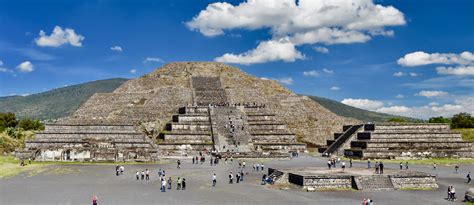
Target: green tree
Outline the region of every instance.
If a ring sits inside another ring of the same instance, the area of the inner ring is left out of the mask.
[[[0,113],[0,132],[3,132],[5,129],[10,127],[13,128],[17,126],[18,122],[14,113],[10,113],[10,112],[8,113]]]
[[[429,119],[429,123],[451,123],[451,120],[449,118],[445,118],[442,116],[438,116],[440,117],[433,117]]]
[[[18,126],[24,130],[44,130],[44,125],[38,120],[26,119],[22,119],[21,121],[20,119]]]
[[[389,122],[400,122],[398,123],[404,122],[408,122],[404,119],[400,118],[392,118],[387,121]]]
[[[468,113],[459,113],[455,115],[454,115],[451,120],[451,128],[474,128],[474,118]]]

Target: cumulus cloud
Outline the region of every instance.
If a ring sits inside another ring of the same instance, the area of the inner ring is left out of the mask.
[[[25,61],[23,62],[17,66],[17,68],[20,72],[27,73],[34,71],[34,67],[32,63],[29,61]]]
[[[406,74],[400,71],[401,72],[397,72],[392,75],[396,77],[401,77],[406,75]]]
[[[312,77],[316,77],[320,75],[318,71],[314,70],[309,70],[311,71],[304,71],[303,74],[305,76]]]
[[[401,94],[398,94],[398,95],[394,97],[398,99],[403,99],[404,97],[405,96]]]
[[[310,0],[249,0],[236,5],[225,2],[219,2],[210,4],[190,21],[186,23],[187,27],[209,37],[223,35],[227,30],[238,29],[254,30],[270,28],[272,36],[270,40],[263,41],[254,49],[241,54],[225,54],[215,60],[245,64],[260,63],[280,60],[291,62],[302,58],[302,54],[296,50],[296,46],[307,44],[333,44],[362,43],[370,40],[371,36],[380,35],[392,36],[394,31],[386,31],[384,27],[405,25],[404,14],[392,6],[383,6],[375,3],[371,0],[352,0],[351,2],[327,0],[316,1]],[[277,50],[285,54],[272,54],[272,59],[259,52],[267,52],[261,48],[280,41],[285,38],[285,45],[292,51]],[[256,55],[261,60],[256,60]],[[321,49],[322,53],[327,50]]]
[[[121,46],[113,46],[109,48],[113,51],[122,52],[123,50]]]
[[[269,62],[282,60],[286,62],[293,62],[298,59],[304,59],[304,55],[297,51],[294,44],[290,42],[285,38],[278,40],[273,40],[262,42],[254,49],[241,54],[227,53],[220,57],[215,58],[215,61],[219,62],[230,63],[244,64],[245,65],[252,64]]]
[[[76,47],[80,47],[82,46],[82,42],[85,38],[84,36],[75,33],[74,29],[69,28],[65,28],[64,30],[59,26],[55,26],[52,33],[48,36],[43,30],[40,31],[39,36],[39,37],[35,39],[35,41],[38,46],[45,47],[59,47],[65,44],[69,44]]]
[[[365,99],[357,99],[347,98],[349,99],[344,99],[340,102],[342,103],[351,106],[363,109],[370,110],[374,110],[380,108],[384,106],[384,103],[381,101]]]
[[[447,96],[449,94],[448,92],[440,91],[421,91],[415,95],[422,96],[428,98],[438,98]]]
[[[134,74],[138,71],[135,69],[131,69],[130,72],[132,74]]]
[[[336,91],[340,90],[340,87],[334,86],[333,85],[330,89],[330,90],[335,91]]]
[[[412,107],[402,106],[398,106],[382,107],[374,111],[385,113],[410,117],[416,118],[427,119],[431,117],[439,116],[450,117],[458,113],[462,112],[466,112],[474,114],[474,97],[462,97],[455,100],[454,103],[440,105],[437,103],[432,102],[427,105],[423,106],[416,106]]]
[[[316,46],[315,48],[314,46],[314,50],[317,52],[325,54],[329,53],[329,49],[325,47],[320,46]]]
[[[153,62],[160,63],[164,63],[164,62],[161,58],[155,57],[148,57],[142,62],[144,63]]]
[[[438,74],[447,75],[454,75],[461,76],[474,75],[474,65],[470,65],[472,66],[467,66],[449,67],[437,67],[436,69]]]
[[[275,79],[282,84],[288,85],[292,85],[294,81],[291,77],[287,77],[285,78]]]
[[[326,68],[324,68],[323,71],[324,72],[328,74],[334,74],[334,71]]]
[[[471,53],[466,51],[460,54],[448,53],[434,53],[430,54],[422,51],[415,51],[417,52],[410,53],[401,58],[397,61],[399,65],[410,67],[426,65],[433,64],[456,64],[465,65],[474,63],[474,55]]]
[[[409,75],[412,77],[416,77],[420,75],[421,75],[421,74],[413,72],[409,72]]]

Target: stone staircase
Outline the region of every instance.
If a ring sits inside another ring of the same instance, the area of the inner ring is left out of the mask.
[[[356,185],[358,190],[376,191],[387,190],[392,190],[395,188],[394,187],[391,180],[389,176],[385,175],[373,175],[371,176],[355,176],[354,179]]]
[[[345,149],[344,154],[349,157],[364,158],[385,158],[408,157],[474,157],[474,150],[471,143],[463,140],[460,133],[456,133],[451,131],[448,124],[366,124],[364,129],[356,133],[356,137],[350,142],[350,148]]]
[[[196,106],[197,105],[222,104],[228,102],[227,97],[225,91],[222,87],[219,77],[191,77],[191,82],[193,90],[193,100]]]
[[[354,137],[355,136],[354,134],[364,125],[351,125],[347,126],[343,126],[343,133],[334,133],[334,140],[327,140],[327,146],[318,148],[318,151],[323,153],[325,155],[330,155],[335,153],[336,154],[341,155],[344,153],[344,149],[349,147],[350,143]]]
[[[250,134],[248,130],[247,116],[239,108],[232,106],[223,106],[221,107],[211,107],[211,115],[213,131],[214,138],[216,150],[219,152],[250,152]]]

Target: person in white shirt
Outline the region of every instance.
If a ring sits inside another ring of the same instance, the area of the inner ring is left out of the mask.
[[[215,186],[217,181],[217,178],[215,172],[212,177],[212,182],[213,186]]]
[[[166,185],[167,183],[165,179],[163,178],[162,177],[161,186],[161,192],[166,192]]]

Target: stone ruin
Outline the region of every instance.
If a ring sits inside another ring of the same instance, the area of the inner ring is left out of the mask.
[[[319,151],[326,155],[344,155],[348,157],[367,159],[381,159],[405,157],[415,158],[418,157],[474,157],[474,150],[471,143],[463,140],[461,134],[451,131],[449,124],[424,124],[420,123],[414,124],[404,123],[398,124],[390,123],[380,124],[364,124],[343,126],[343,133],[335,133],[333,140],[327,140],[327,146],[320,147]]]
[[[359,121],[338,116],[307,97],[297,95],[272,80],[264,80],[247,74],[234,67],[219,63],[185,62],[167,64],[161,68],[139,78],[127,81],[112,93],[96,93],[89,99],[73,114],[55,124],[47,125],[45,131],[36,134],[35,138],[26,142],[26,148],[17,152],[19,157],[31,157],[37,160],[133,161],[153,161],[160,155],[184,155],[200,151],[215,151],[221,154],[246,157],[266,157],[285,156],[290,151],[306,150],[306,143],[321,144],[343,124],[356,123]]]

